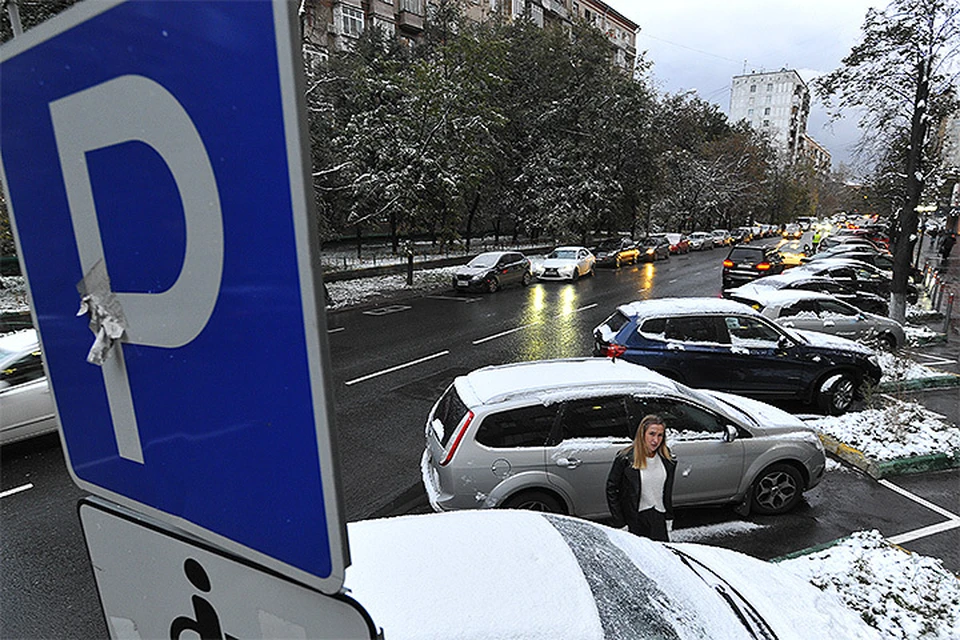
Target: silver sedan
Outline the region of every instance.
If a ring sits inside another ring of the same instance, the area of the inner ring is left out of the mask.
[[[37,335],[33,328],[0,337],[0,444],[5,444],[56,430],[57,426],[52,397],[43,366]]]

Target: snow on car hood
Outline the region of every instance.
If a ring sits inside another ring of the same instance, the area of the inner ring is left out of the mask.
[[[578,263],[578,259],[568,258],[548,258],[541,263],[544,268],[558,268],[566,266],[574,266]]]
[[[860,343],[844,338],[830,334],[813,331],[794,329],[787,329],[788,332],[800,335],[805,341],[815,346],[830,348],[847,351],[857,352],[867,356],[873,355],[874,351],[870,348]]]
[[[492,267],[472,267],[468,265],[464,265],[457,269],[455,273],[456,275],[471,276],[487,273]]]
[[[797,432],[809,432],[813,439],[817,439],[816,434],[807,425],[794,415],[761,401],[720,391],[700,389],[700,392],[716,399],[731,413],[741,412],[747,414],[757,424],[760,429],[769,433],[777,431],[789,432],[793,435]]]

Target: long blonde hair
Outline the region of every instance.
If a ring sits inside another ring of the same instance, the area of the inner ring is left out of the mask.
[[[633,454],[633,462],[632,467],[635,469],[645,469],[647,465],[647,460],[649,452],[647,451],[644,436],[649,427],[656,424],[665,427],[664,421],[657,414],[648,414],[639,423],[633,442],[631,446]],[[666,434],[665,434],[656,452],[667,460],[672,460],[672,455],[666,443]]]

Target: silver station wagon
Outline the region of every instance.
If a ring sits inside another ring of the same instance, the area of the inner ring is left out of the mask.
[[[432,506],[436,511],[501,507],[535,509],[595,519],[608,518],[604,486],[615,453],[629,444],[642,417],[653,412],[664,419],[669,444],[678,461],[673,504],[683,506],[736,503],[761,513],[783,513],[795,507],[803,492],[819,483],[825,468],[824,450],[816,434],[793,416],[762,402],[720,392],[692,389],[641,366],[619,360],[588,358],[532,362],[488,367],[457,377],[431,410],[425,428],[426,446],[422,462],[422,478]]]

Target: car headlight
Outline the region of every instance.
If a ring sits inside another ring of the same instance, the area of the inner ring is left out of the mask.
[[[543,274],[545,267],[541,264],[536,264],[532,266],[532,271],[534,275],[538,276]]]
[[[646,250],[646,254],[648,255],[652,255],[655,253],[655,249],[653,248],[649,248]]]
[[[479,281],[483,279],[484,278],[484,274],[477,274],[471,277],[471,281]]]

